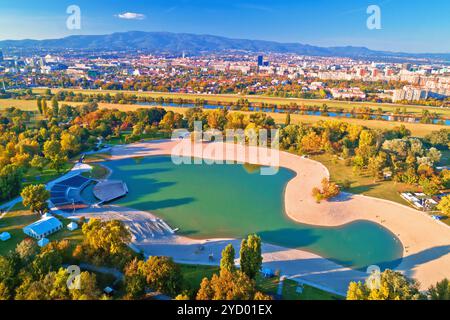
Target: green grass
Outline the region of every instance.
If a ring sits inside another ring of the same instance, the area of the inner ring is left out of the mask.
[[[11,238],[5,242],[0,242],[0,255],[6,255],[9,251],[14,250],[18,243],[19,243],[27,237],[22,230],[22,228],[38,220],[38,216],[25,209],[21,203],[19,203],[9,212],[0,220],[0,233],[4,232],[8,232],[11,234]]]
[[[344,297],[332,294],[318,289],[307,285],[303,285],[303,292],[300,294],[296,292],[298,285],[298,283],[292,280],[284,280],[282,295],[284,300],[343,300]]]
[[[60,177],[69,171],[73,166],[73,164],[69,162],[66,162],[63,167],[59,174],[56,170],[49,168],[44,169],[42,172],[34,168],[29,168],[24,175],[23,180],[24,178],[23,185],[25,186],[31,184],[45,184],[55,179]]]
[[[285,280],[284,283],[282,295],[282,300],[329,300],[344,299],[342,297],[317,289],[307,285],[304,285],[304,291],[301,295],[295,292],[298,285],[298,283],[292,280]],[[215,274],[219,273],[220,268],[215,266],[191,265],[180,264],[181,272],[184,278],[186,290],[193,292],[197,292],[200,286],[201,281],[205,277],[209,279]],[[259,275],[256,280],[257,291],[258,290],[266,294],[274,296],[277,292],[279,281],[279,277],[269,278],[265,278]]]
[[[38,220],[39,216],[29,211],[20,203],[19,203],[0,220],[0,233],[5,232],[9,232],[11,235],[11,239],[5,242],[0,242],[0,255],[4,255],[15,248],[21,241],[28,237],[22,230],[24,227]],[[65,239],[69,240],[74,244],[81,242],[82,238],[82,234],[81,229],[70,231],[65,227],[70,223],[70,220],[59,217],[57,218],[62,222],[64,227],[63,229],[48,237],[49,241],[57,241]]]
[[[84,172],[82,175],[88,178],[96,179],[97,180],[106,179],[106,178],[109,174],[109,170],[105,167],[101,165],[93,163],[89,164],[93,167],[92,171],[88,172]]]
[[[286,279],[283,284],[282,296],[282,300],[339,300],[343,299],[343,297],[312,287],[308,285],[303,285],[303,292],[300,294],[295,291],[299,285],[296,281]],[[257,289],[266,294],[274,296],[277,294],[279,282],[279,277],[276,277],[267,279],[260,276],[257,279]]]
[[[346,166],[343,160],[336,159],[334,156],[325,154],[321,155],[312,156],[311,159],[315,160],[325,165],[329,169],[332,180],[339,184],[341,184],[347,180],[351,181],[351,187],[343,191],[355,194],[359,194],[393,201],[405,205],[409,205],[404,199],[400,197],[400,192],[409,191],[414,191],[412,186],[391,181],[374,182],[373,178],[366,174],[355,174],[351,166]]]
[[[203,278],[207,277],[209,280],[215,273],[219,273],[219,267],[214,266],[194,265],[179,264],[184,281],[184,289],[189,291],[189,292],[193,293],[197,292],[200,287],[200,284]]]

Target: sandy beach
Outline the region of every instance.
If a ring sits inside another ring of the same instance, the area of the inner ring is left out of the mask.
[[[295,172],[296,176],[287,185],[285,192],[285,207],[287,215],[292,219],[301,223],[320,226],[338,226],[360,220],[368,220],[379,224],[388,229],[400,239],[404,247],[403,260],[396,270],[419,281],[422,289],[426,289],[431,285],[445,278],[450,278],[450,227],[433,219],[424,213],[408,207],[388,201],[364,196],[343,194],[339,199],[318,204],[311,194],[312,189],[320,185],[322,178],[330,176],[327,168],[320,163],[285,152],[279,152],[279,165]],[[271,264],[284,261],[283,270],[288,275],[301,277],[342,293],[349,281],[362,278],[364,274],[337,265],[321,257],[304,251],[282,248],[270,248],[265,245],[264,263]],[[233,161],[243,159],[251,159],[250,154],[255,152],[262,154],[267,152],[266,148],[237,146],[233,144],[213,143],[192,145],[190,141],[165,141],[144,142],[111,148],[112,160],[155,155],[171,155],[176,154],[208,159]],[[152,254],[172,252],[176,255],[174,248],[169,249],[165,246],[197,244],[197,241],[181,237],[172,243],[160,243],[150,240],[142,241],[140,245],[146,247]],[[248,162],[265,166],[271,163],[266,158],[262,157]],[[179,254],[178,260],[189,260],[189,250]],[[201,263],[202,259],[194,260],[190,263]],[[209,243],[219,240],[210,240],[203,243]],[[225,152],[216,152],[221,149]]]

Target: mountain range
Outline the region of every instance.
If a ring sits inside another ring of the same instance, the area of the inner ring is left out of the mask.
[[[152,53],[166,53],[179,54],[183,52],[190,54],[195,54],[230,51],[242,51],[258,53],[292,53],[301,55],[354,57],[365,58],[375,58],[391,60],[414,59],[438,60],[450,63],[450,53],[437,54],[433,53],[408,53],[371,50],[365,47],[344,46],[340,47],[321,47],[298,43],[283,43],[271,41],[240,39],[234,39],[218,36],[181,33],[155,32],[130,31],[103,35],[75,35],[59,39],[37,40],[8,40],[0,41],[0,48],[7,49],[56,49],[99,50],[140,50]]]

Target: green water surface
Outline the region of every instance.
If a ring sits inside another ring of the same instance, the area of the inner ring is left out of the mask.
[[[399,240],[389,231],[381,226],[371,222],[359,221],[344,226],[332,228],[319,227],[296,223],[287,217],[284,210],[284,189],[289,180],[293,178],[295,173],[282,167],[276,176],[261,176],[257,168],[240,165],[203,164],[199,165],[174,165],[168,155],[135,159],[128,159],[105,162],[113,171],[111,179],[120,179],[126,181],[130,193],[114,203],[154,213],[163,219],[173,228],[180,228],[179,234],[195,238],[243,237],[251,233],[257,233],[266,242],[290,248],[299,248],[313,252],[346,266],[358,269],[373,265],[392,268],[399,264],[403,249]]]

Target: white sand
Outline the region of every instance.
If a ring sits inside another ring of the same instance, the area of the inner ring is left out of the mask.
[[[397,269],[419,281],[423,290],[445,278],[450,278],[450,228],[444,224],[436,221],[424,213],[402,205],[385,200],[356,195],[351,195],[341,201],[323,202],[318,205],[310,193],[313,188],[320,185],[322,179],[329,176],[328,170],[320,163],[285,152],[279,152],[280,166],[293,170],[298,175],[288,183],[285,193],[285,201],[286,211],[290,218],[301,223],[322,226],[337,226],[360,220],[366,220],[378,223],[397,235],[404,247],[403,261]],[[270,246],[265,246],[264,262],[274,268],[280,268],[285,275],[297,276],[343,293],[349,281],[362,278],[363,274],[337,265],[316,255],[303,251]],[[179,141],[155,141],[116,147],[112,149],[112,159],[157,155],[170,155]],[[198,242],[185,238],[180,238],[174,242],[157,244],[152,241],[144,244],[150,253],[171,255],[177,260],[188,260],[194,263],[205,263],[204,259],[186,248]],[[212,145],[231,151],[237,146],[230,144],[206,144],[190,148],[190,141],[184,141],[184,149],[191,149],[184,156],[192,155],[196,157],[220,160],[237,160],[237,155],[232,152],[210,153]],[[265,152],[265,149],[252,147],[239,147],[249,160],[249,151]],[[256,164],[267,165],[268,161],[259,159],[255,161],[248,161]],[[220,255],[220,251],[216,250],[216,256]]]

